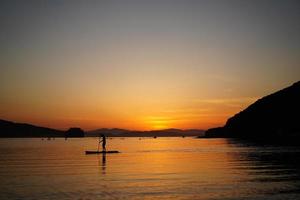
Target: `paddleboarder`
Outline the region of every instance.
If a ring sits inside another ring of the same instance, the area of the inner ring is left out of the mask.
[[[100,138],[99,136],[98,150],[99,152],[99,146],[102,141],[102,150],[105,151],[106,151],[106,138],[104,134],[101,134]]]

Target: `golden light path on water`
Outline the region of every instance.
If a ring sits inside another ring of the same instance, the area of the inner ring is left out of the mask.
[[[55,140],[27,139],[0,139],[0,199],[7,199],[112,199],[230,199],[298,199],[300,195],[299,191],[300,181],[299,161],[300,149],[296,147],[278,147],[253,145],[225,139],[166,138],[115,138],[107,140],[107,149],[112,150],[120,150],[120,154],[94,155],[85,155],[84,150],[96,150],[98,138],[70,139],[66,140],[57,138]]]

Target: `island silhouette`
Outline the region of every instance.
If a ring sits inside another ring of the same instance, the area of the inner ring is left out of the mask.
[[[12,138],[33,137],[49,137],[47,138],[56,137],[84,137],[84,132],[82,129],[74,127],[71,128],[66,131],[49,128],[45,127],[37,126],[25,123],[17,123],[9,121],[4,120],[0,120],[0,137]]]

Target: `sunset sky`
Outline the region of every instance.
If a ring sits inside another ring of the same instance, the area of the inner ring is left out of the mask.
[[[113,127],[142,130],[172,128],[198,128],[203,129],[223,125],[226,119],[261,97],[288,86],[300,79],[300,1],[278,0],[251,0],[247,1],[213,0],[138,0],[58,1],[26,1],[2,0],[0,6],[0,118],[20,122],[24,122],[61,129],[66,129],[72,126],[78,126],[87,130],[104,127]]]

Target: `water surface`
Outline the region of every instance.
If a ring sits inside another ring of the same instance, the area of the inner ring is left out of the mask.
[[[300,199],[300,166],[299,161],[300,149],[296,147],[261,146],[236,142],[232,140],[224,139],[165,138],[114,138],[107,141],[109,150],[120,150],[121,154],[95,155],[85,155],[84,150],[95,150],[97,146],[97,138],[69,139],[42,140],[38,138],[30,139],[0,139],[0,199]]]

